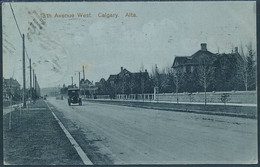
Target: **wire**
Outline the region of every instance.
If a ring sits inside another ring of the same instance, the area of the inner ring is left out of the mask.
[[[20,35],[22,39],[22,35],[19,27],[14,13],[11,3],[9,3],[13,16],[17,27]]]
[[[18,30],[21,37],[23,40],[23,37],[18,24],[13,10],[11,3],[9,3],[13,16]],[[26,54],[28,61],[30,59],[27,52],[26,47],[25,49]]]
[[[26,55],[28,60],[28,62],[30,58],[29,58],[26,47],[25,49]]]
[[[13,16],[14,19],[18,30],[20,35],[22,39],[22,41],[23,39],[24,41],[23,36],[20,29],[15,16],[14,11],[12,7],[11,3],[9,3]],[[28,60],[30,63],[30,59],[28,55],[26,47],[24,45],[25,52]],[[35,82],[38,84],[38,83],[37,79]],[[35,70],[34,69],[34,68],[31,67],[31,69]]]

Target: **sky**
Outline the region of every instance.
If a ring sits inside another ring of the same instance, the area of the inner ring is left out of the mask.
[[[85,66],[85,77],[91,81],[96,82],[103,78],[108,79],[109,75],[119,73],[122,66],[131,72],[139,72],[142,66],[150,72],[153,66],[157,65],[159,69],[170,68],[174,60],[174,56],[189,56],[199,50],[201,43],[207,43],[207,49],[214,53],[230,53],[234,47],[246,46],[250,41],[256,49],[256,6],[254,1],[237,2],[226,2],[65,2],[56,2],[12,3],[12,7],[21,33],[25,35],[25,43],[28,59],[26,55],[26,78],[27,88],[29,85],[29,64],[28,57],[32,59],[32,67],[35,71],[40,87],[54,87],[71,84],[71,76],[74,80],[74,83],[78,84],[78,73],[80,70],[82,79],[82,66]],[[17,28],[9,3],[3,3],[2,9],[3,13],[3,77],[8,78],[12,77],[22,84],[22,39]],[[85,14],[92,17],[77,17],[80,13]],[[137,17],[126,17],[126,13],[135,15]],[[56,17],[61,15],[66,13],[66,17]],[[100,17],[106,14],[113,17]]]

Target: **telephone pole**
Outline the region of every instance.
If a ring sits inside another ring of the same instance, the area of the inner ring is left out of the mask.
[[[31,63],[31,58],[29,59],[30,67],[30,96],[32,99],[32,76]]]
[[[80,72],[78,72],[79,76],[79,89],[80,87]]]
[[[33,85],[32,94],[32,98],[34,98],[35,86],[35,77],[34,68],[33,70]]]
[[[85,77],[84,66],[83,67],[83,78],[85,82]]]
[[[22,37],[23,39],[23,106],[25,109],[26,105],[26,100],[25,96],[26,92],[26,80],[25,76],[26,78],[25,74],[26,76],[25,71],[25,46],[24,33]]]
[[[85,76],[84,65],[82,66],[83,70],[83,84],[85,81]],[[84,96],[85,94],[85,85],[84,87]]]

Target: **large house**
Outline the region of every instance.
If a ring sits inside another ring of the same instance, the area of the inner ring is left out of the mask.
[[[190,56],[176,56],[173,63],[172,67],[176,77],[178,75],[182,77],[182,84],[186,89],[181,91],[201,91],[201,87],[206,83],[199,84],[203,71],[201,69],[207,70],[204,75],[209,74],[204,82],[207,82],[209,89],[213,91],[215,90],[219,91],[226,90],[233,90],[241,88],[241,83],[236,83],[239,79],[240,72],[239,68],[243,62],[243,58],[241,56],[238,52],[238,47],[235,47],[235,51],[227,54],[223,53],[221,54],[217,53],[213,53],[207,50],[207,43],[201,43],[201,49],[195,53]],[[193,88],[189,88],[189,84],[195,85]]]
[[[122,67],[121,66],[121,70],[118,74],[114,75],[110,75],[107,81],[110,85],[111,88],[115,95],[116,94],[127,94],[140,93],[144,93],[147,91],[149,79],[149,75],[146,69],[144,72],[137,72],[133,73]]]
[[[211,64],[216,58],[216,54],[213,53],[207,50],[207,45],[206,43],[202,43],[201,45],[201,49],[192,55],[190,56],[176,56],[173,63],[172,68],[175,70],[179,70],[179,72],[193,72],[196,66],[198,66],[202,63],[201,61],[206,58],[207,59],[209,58]]]

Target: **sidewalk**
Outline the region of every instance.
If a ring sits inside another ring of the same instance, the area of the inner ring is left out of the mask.
[[[76,151],[71,144],[67,138],[44,101],[39,99],[35,104],[28,104],[28,109],[21,110],[17,109],[12,112],[11,117],[12,118],[11,125],[11,129],[9,129],[9,123],[10,113],[6,113],[3,117],[3,142],[4,164],[21,165],[65,165],[82,164],[82,162]]]

